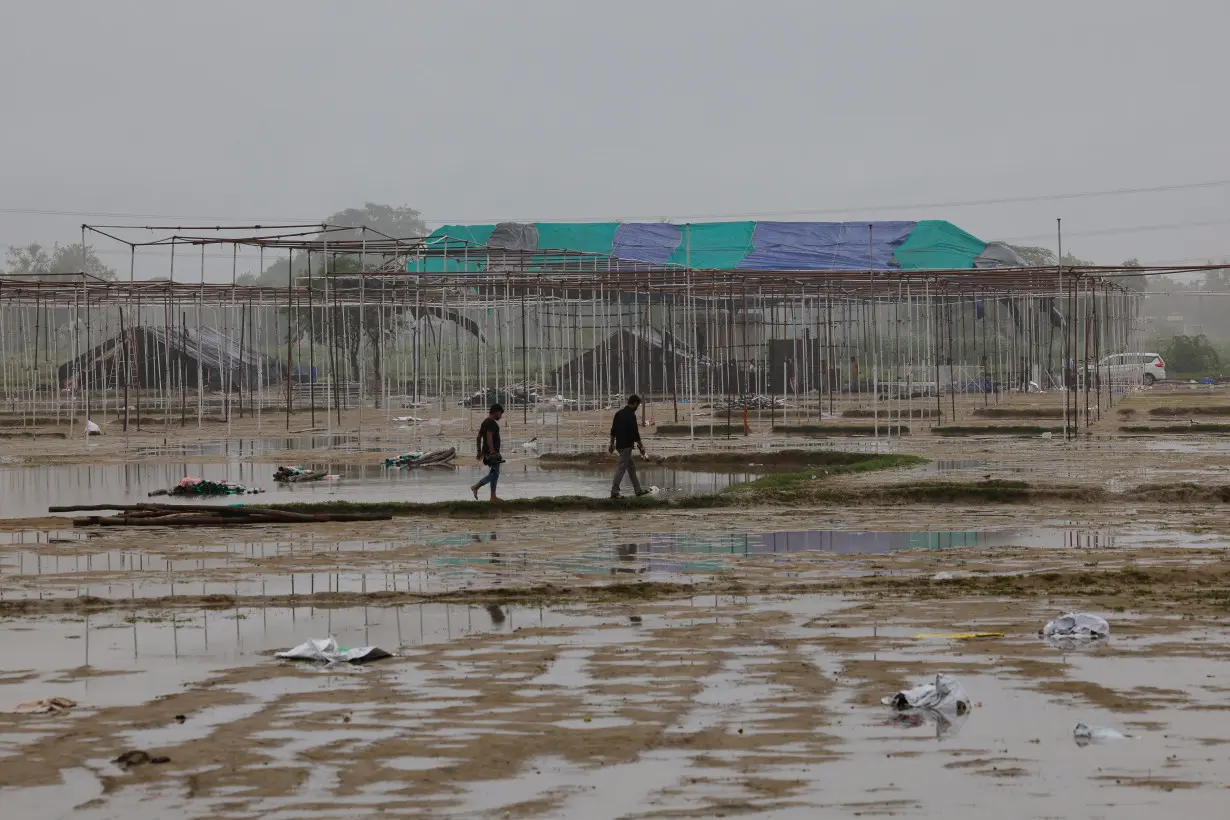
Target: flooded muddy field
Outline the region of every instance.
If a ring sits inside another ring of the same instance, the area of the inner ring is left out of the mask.
[[[1219,502],[1044,500],[1037,503],[750,503],[724,508],[509,510],[495,517],[408,516],[391,520],[227,528],[80,528],[45,515],[49,505],[139,501],[189,475],[266,488],[265,494],[222,502],[463,500],[482,468],[463,459],[454,471],[387,470],[382,457],[409,449],[467,445],[468,420],[457,416],[404,429],[313,431],[274,436],[252,424],[221,440],[218,426],[79,442],[10,442],[0,453],[0,494],[8,520],[0,534],[0,640],[9,653],[0,675],[0,804],[6,817],[143,818],[332,818],[394,816],[434,818],[945,817],[1099,818],[1220,817],[1229,750],[1230,519]],[[1227,484],[1224,441],[1215,436],[1117,436],[1112,413],[1090,435],[1070,444],[1035,436],[911,437],[805,441],[764,430],[750,437],[665,441],[648,433],[649,453],[676,461],[640,467],[643,482],[678,496],[699,496],[783,477],[771,454],[786,447],[922,456],[912,467],[815,476],[858,495],[892,484],[941,481],[974,486],[1010,481],[1122,491],[1147,483]],[[522,448],[504,469],[499,493],[510,500],[559,495],[606,496],[611,475],[601,431],[566,425],[556,436],[531,423],[510,425],[509,442],[573,456],[547,465]],[[881,699],[948,674],[970,697],[963,713],[892,710]],[[376,646],[394,655],[365,665],[280,661],[275,653],[332,635],[343,648]],[[1067,611],[1095,612],[1111,622],[1109,641],[1053,644],[1037,636],[1044,623]],[[279,463],[326,470],[339,480],[278,487],[271,475]],[[53,699],[75,706],[19,714],[18,706]],[[1098,743],[1073,735],[1084,723]]]
[[[1035,631],[1062,603],[963,601],[885,606],[833,596],[794,598],[707,596],[579,608],[373,607],[328,611],[243,610],[175,621],[110,618],[88,627],[81,622],[10,622],[4,637],[26,660],[0,680],[2,702],[53,696],[73,698],[80,705],[57,715],[0,715],[0,799],[16,816],[147,817],[357,817],[380,813],[427,817],[575,817],[850,816],[983,817],[989,801],[1011,800],[1013,817],[1149,817],[1168,810],[1213,817],[1224,796],[1230,662],[1216,629],[1161,615],[1118,616],[1111,640],[1093,650],[1069,652],[1040,640]],[[360,668],[312,667],[272,658],[272,651],[329,629],[352,643],[383,645],[398,656]],[[925,712],[898,713],[879,700],[939,673],[955,676],[969,694],[973,708],[954,720]],[[1114,729],[1123,739],[1080,746],[1072,734],[1078,723]],[[123,750],[141,750],[168,762],[124,768],[110,762]],[[975,630],[1003,634],[975,642],[927,635]],[[83,665],[85,633],[93,640],[91,664]]]
[[[125,464],[33,466],[0,469],[0,495],[4,500],[4,516],[15,518],[44,516],[50,503],[63,506],[107,502],[130,504],[149,501],[151,492],[166,490],[188,477],[238,484],[263,491],[254,496],[191,497],[158,497],[158,503],[289,503],[306,501],[409,502],[427,503],[471,498],[468,488],[488,471],[471,459],[458,461],[457,466],[413,470],[379,465],[356,465],[345,460],[311,459],[294,462],[298,466],[335,475],[336,479],[296,483],[277,483],[272,477],[280,462],[263,461],[199,462],[136,462]],[[601,498],[610,494],[611,473],[599,470],[542,469],[530,459],[512,460],[501,470],[500,496],[511,499],[558,495],[571,495]],[[644,487],[655,487],[668,496],[716,492],[756,477],[748,473],[687,471],[644,465],[637,470]]]

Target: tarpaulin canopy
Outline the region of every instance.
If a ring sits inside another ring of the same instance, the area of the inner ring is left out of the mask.
[[[1006,247],[987,243],[943,220],[842,222],[711,222],[684,224],[660,223],[500,223],[496,225],[445,225],[433,232],[424,243],[431,253],[407,263],[409,272],[480,270],[519,253],[517,264],[529,270],[570,263],[571,258],[602,257],[610,262],[714,270],[945,270],[1012,266],[1016,257]]]

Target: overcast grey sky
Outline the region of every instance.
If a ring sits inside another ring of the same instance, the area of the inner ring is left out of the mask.
[[[244,219],[319,218],[367,200],[416,206],[430,223],[511,219],[648,218],[948,219],[981,237],[1053,245],[1055,217],[1064,217],[1066,248],[1105,264],[1131,256],[1154,262],[1230,256],[1230,184],[1137,194],[960,207],[943,203],[1230,181],[1230,108],[1226,104],[1230,4],[1223,0],[1030,0],[828,0],[536,0],[124,2],[42,1],[6,4],[0,43],[0,244],[75,240],[80,222],[118,221],[108,213]],[[21,211],[90,212],[91,216],[34,214]]]

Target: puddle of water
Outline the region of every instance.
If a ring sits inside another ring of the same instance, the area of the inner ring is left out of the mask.
[[[391,607],[314,608],[310,607],[239,607],[227,610],[110,612],[75,618],[23,618],[0,621],[0,640],[15,659],[12,679],[0,681],[0,696],[6,704],[51,697],[66,697],[98,707],[142,702],[219,669],[269,663],[274,652],[291,648],[309,638],[335,636],[342,646],[377,646],[392,652],[413,652],[413,647],[452,641],[472,635],[515,632],[518,628],[593,623],[596,619],[539,607],[503,605],[497,618],[489,608],[474,605],[425,603]],[[168,738],[194,729],[165,728]],[[26,679],[26,672],[36,672],[34,679]],[[0,756],[6,745],[0,739]]]
[[[264,490],[260,495],[210,498],[155,498],[160,503],[272,503],[321,500],[417,502],[470,499],[469,487],[486,473],[485,467],[465,461],[454,469],[393,470],[380,465],[352,465],[335,461],[307,462],[299,466],[341,475],[341,480],[278,484],[272,478],[276,462],[185,463],[139,463],[96,465],[67,465],[0,469],[0,497],[5,498],[4,513],[7,517],[45,516],[49,505],[146,502],[151,491],[169,488],[187,476],[230,482]],[[506,499],[567,495],[605,497],[610,491],[611,474],[589,470],[542,469],[532,462],[511,462],[503,469],[498,492]],[[644,487],[657,486],[668,496],[716,492],[756,476],[744,473],[706,473],[644,467],[637,469]]]

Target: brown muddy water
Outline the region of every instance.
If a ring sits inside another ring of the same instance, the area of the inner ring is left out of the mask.
[[[471,499],[468,487],[486,474],[486,469],[471,460],[459,460],[457,467],[410,470],[374,465],[357,465],[341,460],[307,460],[296,465],[337,475],[339,479],[280,485],[271,478],[279,463],[271,461],[194,462],[190,461],[114,463],[0,468],[0,495],[4,500],[4,516],[14,518],[45,516],[49,505],[146,502],[151,491],[168,489],[186,477],[225,481],[264,491],[255,495],[153,499],[161,503],[282,503],[328,501],[381,502],[428,502]],[[611,473],[603,470],[541,469],[531,460],[512,460],[502,468],[499,496],[509,499],[559,495],[604,497],[610,493]],[[656,487],[666,496],[715,492],[756,477],[752,474],[685,471],[640,464],[638,471],[643,487]]]
[[[14,621],[5,624],[5,645],[15,658],[0,681],[0,705],[61,694],[81,706],[56,716],[0,715],[0,805],[13,817],[493,817],[607,818],[876,816],[985,818],[990,807],[1002,817],[1155,818],[1166,811],[1220,817],[1228,761],[1230,662],[1219,630],[1167,616],[1112,616],[1112,639],[1094,651],[1066,652],[1042,642],[1034,633],[1055,608],[1041,603],[948,601],[879,605],[827,596],[797,598],[694,596],[673,601],[574,608],[505,608],[496,616],[483,607],[369,607],[329,611],[250,608],[185,616]],[[958,677],[975,706],[956,722],[894,713],[878,699],[941,672]],[[375,643],[398,656],[359,668],[320,668],[275,660],[270,652],[331,631],[350,644]],[[1071,733],[1078,722],[1112,728],[1131,737],[1102,745],[1078,746]],[[124,770],[108,761],[132,748],[167,756],[170,762]],[[974,642],[919,636],[920,631],[1001,631],[1005,637]]]

